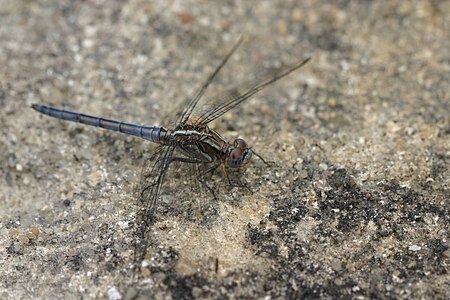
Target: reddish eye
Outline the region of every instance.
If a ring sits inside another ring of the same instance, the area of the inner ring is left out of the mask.
[[[247,143],[242,139],[240,138],[236,138],[238,139],[235,139],[234,143],[235,147],[237,147],[243,149],[247,149],[248,147]]]
[[[230,159],[233,160],[241,160],[243,155],[243,151],[239,148],[235,148],[230,154]]]
[[[247,163],[250,158],[252,153],[247,144],[243,139],[239,138],[236,138],[233,143],[233,147],[229,147],[231,148],[231,152],[229,153],[228,162],[228,166],[231,168],[237,168]]]

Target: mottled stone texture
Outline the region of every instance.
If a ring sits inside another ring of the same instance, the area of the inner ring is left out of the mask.
[[[409,299],[450,297],[449,202],[450,5],[448,1],[331,1],[318,0],[216,1],[105,1],[18,1],[0,0],[0,264],[0,298],[66,298],[155,299],[228,298],[306,298]],[[186,172],[186,166],[172,165],[155,212],[157,217],[148,235],[148,253],[140,269],[133,274],[133,237],[136,227],[137,194],[141,167],[154,146],[138,139],[45,117],[30,109],[31,103],[44,103],[100,116],[149,125],[157,124],[200,85],[241,34],[246,40],[209,91],[210,96],[232,83],[241,85],[265,70],[313,56],[308,65],[253,98],[211,125],[229,140],[241,135],[262,156],[271,162],[268,167],[256,158],[242,171],[231,176],[253,190],[227,187],[220,169],[206,178],[217,194],[216,199],[206,190],[199,192],[194,176]]]

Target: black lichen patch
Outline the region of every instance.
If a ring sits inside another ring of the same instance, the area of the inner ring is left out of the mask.
[[[155,253],[151,253],[152,259],[152,264],[148,266],[151,272],[151,273],[162,272],[173,272],[174,269],[177,261],[179,257],[179,255],[177,251],[171,247],[167,247],[169,248],[161,248]]]
[[[318,195],[319,211],[318,218],[327,224],[337,221],[336,229],[344,234],[358,229],[366,222],[377,219],[380,215],[375,202],[371,194],[362,190],[354,181],[345,169],[338,169],[331,172],[327,179],[330,189],[323,191],[316,189],[316,194]]]
[[[405,232],[401,225],[424,223],[424,219],[429,215],[437,216],[448,223],[448,209],[440,207],[430,201],[426,190],[416,190],[401,186],[394,181],[379,184],[375,187],[363,187],[356,184],[345,169],[337,169],[329,175],[327,179],[330,189],[324,191],[316,189],[317,199],[319,203],[319,213],[315,215],[315,219],[323,221],[325,225],[337,222],[335,229],[344,234],[357,230],[363,230],[369,221],[374,222],[378,229],[378,235],[382,237],[393,235],[396,239],[405,240]],[[322,228],[317,230],[317,234],[327,236],[331,232]]]
[[[386,289],[385,285],[399,286],[398,280],[406,287],[408,283],[424,280],[429,274],[438,275],[446,274],[448,244],[441,239],[433,238],[428,234],[427,220],[439,220],[441,225],[448,223],[448,206],[437,206],[445,198],[443,189],[442,193],[430,193],[432,186],[419,182],[413,188],[401,186],[395,181],[383,182],[367,186],[358,184],[353,178],[352,171],[331,167],[326,171],[310,172],[308,176],[313,180],[321,180],[326,183],[319,188],[305,181],[294,181],[291,194],[299,196],[274,199],[267,221],[263,221],[256,226],[249,225],[247,231],[248,242],[256,249],[255,254],[269,258],[273,264],[269,278],[264,290],[273,297],[299,298],[342,297],[358,296],[376,298],[382,295],[389,298],[397,294]],[[310,207],[301,197],[309,189],[314,189],[316,197],[317,208]],[[307,235],[299,234],[302,223],[313,221],[312,232]],[[384,242],[387,253],[393,252],[388,256],[383,256],[379,251]],[[341,248],[345,244],[355,245],[354,249],[342,252]],[[363,278],[364,284],[355,280],[355,272]],[[358,266],[352,275],[348,271],[356,262]],[[333,249],[328,256],[321,252],[331,247]],[[382,277],[385,282],[382,286],[379,282]],[[410,249],[410,245],[422,245]],[[316,257],[322,258],[319,262]],[[319,282],[319,278],[325,278]]]
[[[7,229],[19,228],[20,226],[20,216],[13,219],[12,218],[10,219],[9,217],[7,221],[3,223],[3,226]]]
[[[443,275],[448,273],[448,259],[445,254],[446,251],[448,251],[449,247],[443,240],[439,239],[430,239],[426,244],[426,245],[430,252],[427,256],[428,260],[427,260],[436,274]]]
[[[195,275],[191,276],[181,276],[175,273],[172,273],[167,276],[163,282],[168,288],[171,292],[172,298],[175,299],[194,299],[193,289],[196,288],[200,289],[202,287],[208,284],[208,281],[204,278]],[[200,291],[202,295],[195,295],[203,298],[208,297],[209,292],[204,291]]]
[[[5,248],[7,254],[10,255],[20,256],[24,254],[23,251],[23,247],[21,247],[17,245],[14,243],[13,243]]]
[[[449,220],[448,207],[437,205],[436,200],[440,201],[440,199],[434,199],[434,196],[427,189],[423,189],[424,186],[419,186],[420,189],[416,190],[409,188],[400,186],[394,180],[386,184],[380,184],[377,197],[379,201],[384,201],[385,204],[384,209],[385,215],[396,218],[398,224],[403,223],[407,224],[412,222],[419,223],[423,223],[425,218],[427,215],[440,217],[447,225]],[[435,196],[440,194],[435,192]]]
[[[426,275],[424,271],[424,265],[425,263],[423,258],[420,253],[409,251],[408,252],[402,251],[396,252],[393,257],[393,260],[397,262],[396,266],[396,270],[398,273],[398,277],[402,279],[408,279],[413,278],[420,279]]]
[[[337,286],[331,279],[321,284],[319,283],[309,284],[305,281],[299,281],[299,283],[292,281],[288,286],[285,294],[287,299],[317,299],[326,297],[330,297],[334,299],[350,297],[352,295],[364,294],[360,292],[356,293],[352,293],[352,287],[356,286],[356,283],[350,279]]]
[[[269,216],[269,220],[273,222],[277,226],[281,233],[290,227],[294,226],[301,221],[308,211],[308,210],[304,204],[302,204],[301,199],[292,197],[285,199],[275,199],[271,210]]]
[[[171,275],[167,277],[164,283],[165,283],[172,292],[172,295],[177,299],[193,299],[192,290],[195,285],[194,284],[193,280],[190,280],[190,278],[181,276],[177,276],[176,274],[171,274]]]
[[[449,249],[449,246],[444,243],[441,239],[432,239],[427,242],[427,246],[430,250],[435,256],[436,259],[440,259],[443,253]]]
[[[265,254],[264,255],[269,257],[274,258],[278,255],[279,251],[279,243],[275,239],[275,233],[271,229],[267,229],[267,225],[265,222],[261,222],[258,226],[253,226],[249,224],[247,230],[247,238],[250,244],[257,247],[256,254],[257,255]]]
[[[81,269],[83,261],[81,254],[76,254],[78,255],[71,256],[66,258],[66,260],[64,264],[66,267],[73,271],[78,271]]]

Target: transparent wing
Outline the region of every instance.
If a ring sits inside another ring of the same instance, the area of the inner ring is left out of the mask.
[[[161,187],[163,181],[168,167],[170,163],[172,154],[176,145],[170,144],[168,145],[162,145],[157,147],[154,151],[153,155],[145,162],[144,167],[142,171],[141,178],[141,186],[140,199],[146,212],[150,212],[154,206],[157,200]]]
[[[169,145],[161,145],[156,148],[150,158],[145,162],[141,177],[141,183],[140,198],[142,206],[137,215],[137,221],[135,241],[135,267],[138,267],[143,258],[145,257],[147,246],[146,234],[153,220],[153,210],[159,195],[164,178],[171,161],[173,152],[175,148],[174,143]]]
[[[199,89],[195,92],[193,96],[186,99],[180,104],[176,111],[172,116],[166,117],[162,124],[166,125],[170,125],[173,127],[176,125],[186,123],[190,116],[192,112],[206,91],[209,86],[217,75],[233,54],[241,44],[243,40],[242,38],[239,38],[235,45],[232,48],[210,76],[207,79]]]
[[[236,87],[230,88],[221,93],[216,95],[209,99],[205,99],[202,105],[197,106],[191,113],[191,120],[194,125],[205,125],[227,112],[271,84],[286,76],[306,64],[311,59],[308,58],[291,66],[286,67],[264,74],[260,78]]]

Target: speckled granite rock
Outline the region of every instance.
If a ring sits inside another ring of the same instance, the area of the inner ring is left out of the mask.
[[[0,195],[0,298],[107,298],[111,299],[156,298],[387,298],[450,298],[449,201],[450,6],[448,1],[335,1],[192,1],[1,1],[0,6]],[[268,167],[256,158],[239,176],[253,191],[226,187],[219,171],[208,178],[220,196],[216,200],[207,193],[196,193],[181,169],[172,168],[157,208],[157,219],[149,234],[149,250],[137,277],[133,275],[133,239],[140,168],[154,145],[133,138],[43,117],[30,108],[31,103],[45,103],[87,113],[139,123],[156,124],[200,84],[241,34],[247,39],[210,92],[216,92],[229,82],[240,82],[264,68],[295,62],[312,55],[310,64],[271,87],[212,125],[227,138],[244,137],[263,157],[274,162]]]

